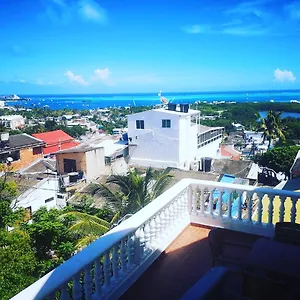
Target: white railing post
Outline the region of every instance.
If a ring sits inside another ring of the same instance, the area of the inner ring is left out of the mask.
[[[269,226],[273,226],[273,213],[274,205],[273,200],[274,202],[275,195],[269,195],[269,199],[268,214],[268,224]]]
[[[291,214],[291,222],[294,223],[295,223],[296,219],[296,203],[297,205],[298,198],[292,197],[291,198],[292,203]]]
[[[239,221],[242,220],[242,193],[240,190],[238,193],[238,219]]]
[[[280,201],[279,216],[279,222],[283,222],[284,220],[284,215],[285,209],[284,205],[286,198],[287,197],[281,196],[280,197]]]
[[[91,273],[91,266],[89,265],[88,264],[84,270],[84,289],[85,299],[90,300],[92,299],[92,289],[93,285]]]
[[[102,271],[103,273],[101,262],[100,264],[100,259],[97,259],[95,265],[95,287],[97,298],[100,298],[102,294],[102,277],[103,279]]]
[[[81,300],[82,293],[81,290],[81,286],[80,281],[81,273],[77,273],[74,277],[74,280],[72,292],[72,296],[74,300]]]
[[[262,210],[263,206],[262,203],[264,195],[263,193],[259,193],[257,194],[258,198],[257,214],[257,223],[260,225],[262,221],[262,215],[263,211]]]

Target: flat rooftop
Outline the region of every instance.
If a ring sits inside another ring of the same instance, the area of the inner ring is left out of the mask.
[[[200,113],[200,111],[198,110],[189,109],[187,113],[183,112],[179,112],[181,111],[179,110],[174,111],[163,108],[157,108],[159,109],[154,109],[151,111],[157,111],[166,113],[176,115],[185,115],[189,116],[194,115],[199,115]]]

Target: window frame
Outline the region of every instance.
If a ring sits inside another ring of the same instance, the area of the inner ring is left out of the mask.
[[[162,128],[171,128],[171,119],[162,119]]]
[[[139,120],[141,119],[137,120],[136,121],[136,129],[141,130],[145,129],[145,127],[144,120]]]

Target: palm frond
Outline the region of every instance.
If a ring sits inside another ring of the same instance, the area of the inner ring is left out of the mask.
[[[102,225],[105,227],[109,227],[110,225],[110,223],[96,216],[90,215],[86,213],[75,211],[70,211],[72,212],[68,212],[59,216],[59,219],[62,219],[70,216],[76,218],[74,219],[82,221],[93,222]]]
[[[110,227],[110,224],[109,226],[105,226],[101,224],[97,223],[93,221],[83,220],[81,220],[70,226],[70,227],[68,230],[68,232],[76,234],[87,235],[91,234],[95,234],[100,235],[109,231]]]
[[[87,236],[86,236],[80,239],[79,239],[75,245],[76,248],[79,249],[83,248],[90,244],[94,241],[100,237],[98,235],[94,235],[92,234]]]

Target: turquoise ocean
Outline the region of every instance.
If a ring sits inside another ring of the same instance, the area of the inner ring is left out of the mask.
[[[78,94],[48,95],[17,95],[28,100],[16,101],[6,101],[6,105],[11,106],[20,106],[28,108],[39,107],[45,107],[51,109],[73,108],[78,109],[90,109],[114,107],[136,106],[147,105],[155,105],[160,103],[160,98],[157,93],[134,93],[130,94]],[[239,103],[244,102],[289,102],[292,100],[300,101],[300,90],[277,90],[275,91],[258,91],[220,92],[214,92],[166,93],[162,92],[162,95],[174,103],[183,103],[206,102],[210,103],[216,101],[235,102]],[[300,102],[299,104],[299,113],[300,111]]]

